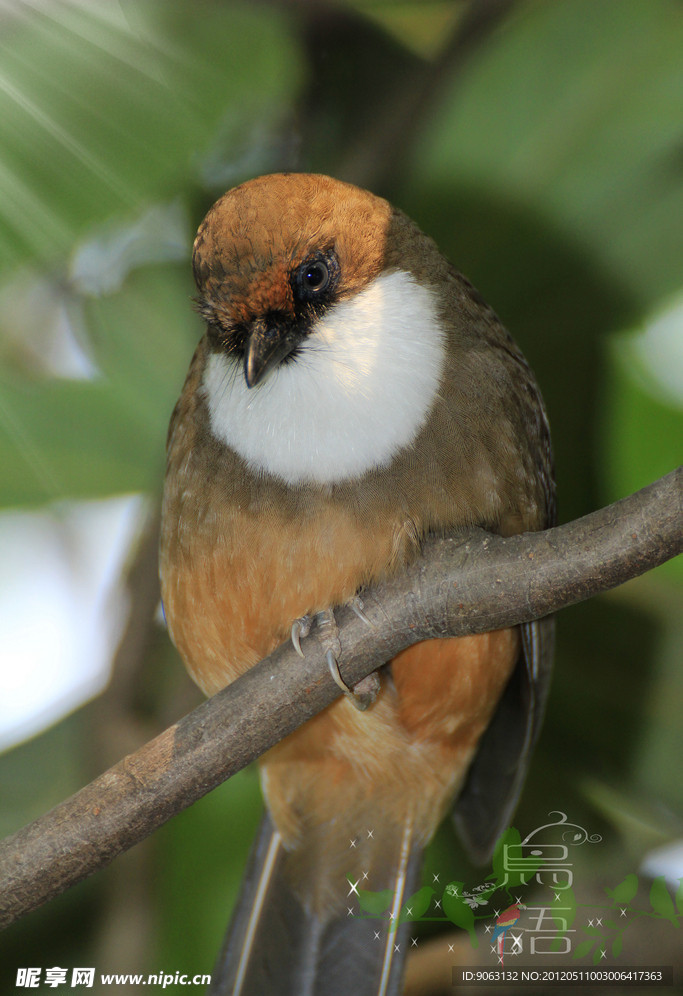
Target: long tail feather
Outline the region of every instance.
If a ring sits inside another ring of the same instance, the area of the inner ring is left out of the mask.
[[[547,617],[521,626],[522,652],[519,662],[505,690],[492,720],[482,738],[462,791],[455,803],[454,820],[458,833],[475,861],[483,864],[490,858],[499,836],[509,825],[525,780],[533,749],[539,734],[550,682],[554,644],[554,618]]]
[[[406,830],[396,855],[391,927],[385,921],[349,915],[347,905],[327,916],[310,912],[291,886],[287,870],[287,856],[279,834],[266,813],[257,837],[232,923],[213,975],[210,996],[349,996],[397,996],[400,992],[408,937],[409,923],[396,925],[402,905],[413,890],[419,872],[420,856],[411,845],[410,833]]]

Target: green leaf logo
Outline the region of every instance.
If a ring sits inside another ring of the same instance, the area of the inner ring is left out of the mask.
[[[474,928],[475,922],[473,911],[470,907],[460,895],[453,895],[453,890],[449,891],[448,888],[444,893],[442,901],[442,906],[445,914],[452,923],[460,928],[468,931],[471,944],[475,949],[478,945],[478,939]]]
[[[363,890],[359,890],[358,896],[361,909],[366,913],[376,916],[385,912],[390,906],[393,900],[394,894],[390,888],[382,891],[375,892]]]
[[[683,914],[683,878],[678,878],[679,884],[678,889],[676,893],[676,905],[679,913]]]
[[[431,902],[435,890],[429,886],[424,886],[407,900],[401,910],[399,921],[403,922],[407,920],[411,921],[420,919],[427,911]]]
[[[606,893],[618,903],[627,904],[635,897],[638,889],[638,879],[637,875],[632,873],[626,876],[624,880],[612,890],[605,888]]]
[[[650,892],[650,899],[653,909],[658,916],[669,920],[677,926],[679,925],[672,899],[667,888],[664,876],[660,876],[653,881]]]

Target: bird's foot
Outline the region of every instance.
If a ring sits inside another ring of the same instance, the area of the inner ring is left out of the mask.
[[[363,711],[375,701],[380,689],[380,679],[376,672],[367,676],[351,688],[344,682],[339,670],[338,660],[341,655],[341,646],[338,627],[332,608],[319,612],[313,617],[306,615],[294,621],[291,632],[292,643],[297,653],[303,658],[304,654],[302,650],[300,641],[310,633],[314,620],[320,631],[329,671],[333,679],[344,694],[359,710]],[[366,624],[371,625],[363,610],[363,602],[356,595],[350,604],[354,611]]]

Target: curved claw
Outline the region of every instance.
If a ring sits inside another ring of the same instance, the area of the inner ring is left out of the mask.
[[[309,616],[304,616],[295,620],[292,625],[291,632],[291,641],[297,654],[303,659],[305,655],[301,649],[300,640],[309,634],[311,627],[311,620]]]
[[[344,694],[353,696],[353,692],[346,684],[341,676],[337,660],[332,650],[328,650],[326,654],[326,659],[329,671],[333,679],[337,685]]]
[[[328,649],[326,656],[328,668],[333,679],[349,701],[360,711],[366,710],[376,699],[380,690],[380,679],[378,673],[374,672],[365,678],[351,689],[343,679],[340,673],[338,663],[333,651]]]
[[[372,626],[371,622],[364,612],[364,606],[363,602],[359,596],[355,596],[350,603],[351,607],[358,618],[368,626]]]

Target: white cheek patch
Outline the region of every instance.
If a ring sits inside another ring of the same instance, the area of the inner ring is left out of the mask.
[[[414,440],[425,421],[438,390],[444,362],[445,346],[435,307],[434,292],[421,286],[408,272],[396,271],[378,277],[354,297],[332,306],[314,326],[293,360],[282,364],[255,388],[247,388],[241,366],[220,353],[210,355],[203,380],[213,434],[240,454],[253,469],[266,471],[293,485],[309,481],[326,484],[361,475],[367,471],[388,464],[398,451]]]

